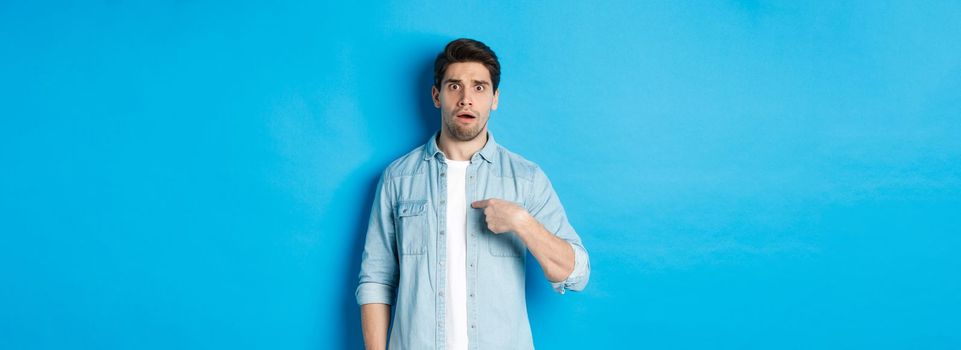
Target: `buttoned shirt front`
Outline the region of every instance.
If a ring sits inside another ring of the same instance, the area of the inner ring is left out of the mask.
[[[377,187],[369,221],[356,296],[358,304],[380,303],[395,305],[389,349],[443,349],[445,342],[445,290],[447,270],[446,243],[446,158],[438,146],[436,132],[428,142],[391,163],[384,171]],[[527,312],[525,293],[525,268],[527,249],[523,241],[513,232],[495,234],[487,228],[482,209],[467,208],[466,256],[468,335],[471,349],[533,349],[533,344]],[[568,290],[581,291],[588,282],[590,271],[588,254],[579,236],[570,224],[559,199],[545,173],[535,164],[497,144],[489,132],[487,144],[470,159],[466,183],[468,203],[478,200],[496,198],[511,201],[523,207],[551,233],[569,243],[573,248],[575,260],[573,271],[566,280],[552,284],[553,289],[562,294]]]

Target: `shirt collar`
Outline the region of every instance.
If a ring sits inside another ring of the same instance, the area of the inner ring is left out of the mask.
[[[483,159],[489,163],[493,163],[497,145],[491,132],[487,131],[487,141],[484,147],[478,152]],[[437,144],[437,141],[439,137],[440,131],[436,131],[430,138],[425,145],[424,160],[427,160],[432,158],[436,158],[437,154],[442,153]]]

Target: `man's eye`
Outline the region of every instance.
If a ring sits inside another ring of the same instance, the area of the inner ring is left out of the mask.
[[[479,92],[480,92],[484,91],[484,87],[483,85],[479,85],[475,87],[475,90]]]
[[[450,84],[449,87],[451,90],[458,90],[460,88],[459,85],[455,84]]]

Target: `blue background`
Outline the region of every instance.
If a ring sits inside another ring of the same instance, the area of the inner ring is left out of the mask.
[[[534,265],[529,272],[529,308],[536,345],[542,349],[627,348],[961,348],[961,220],[961,4],[948,2],[805,2],[735,1],[613,3],[393,2],[346,4],[176,1],[161,5],[122,1],[61,3],[2,1],[0,13],[0,349],[198,349],[223,348],[276,349],[360,348],[361,337],[354,291],[369,207],[379,172],[392,160],[424,142],[438,126],[439,115],[429,100],[432,58],[449,40],[464,36],[486,41],[504,65],[500,104],[489,125],[500,143],[540,164],[548,173],[592,256],[593,274],[586,292],[555,296]]]

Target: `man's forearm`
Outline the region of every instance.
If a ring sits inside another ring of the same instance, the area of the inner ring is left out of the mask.
[[[379,350],[386,349],[387,341],[387,333],[389,325],[390,311],[390,305],[386,304],[365,304],[361,306],[361,314],[362,328],[365,346],[366,350]]]
[[[530,217],[528,222],[519,229],[517,233],[539,263],[547,279],[552,282],[561,282],[568,278],[573,271],[575,262],[573,247],[568,242],[550,233],[542,224],[532,217]]]

